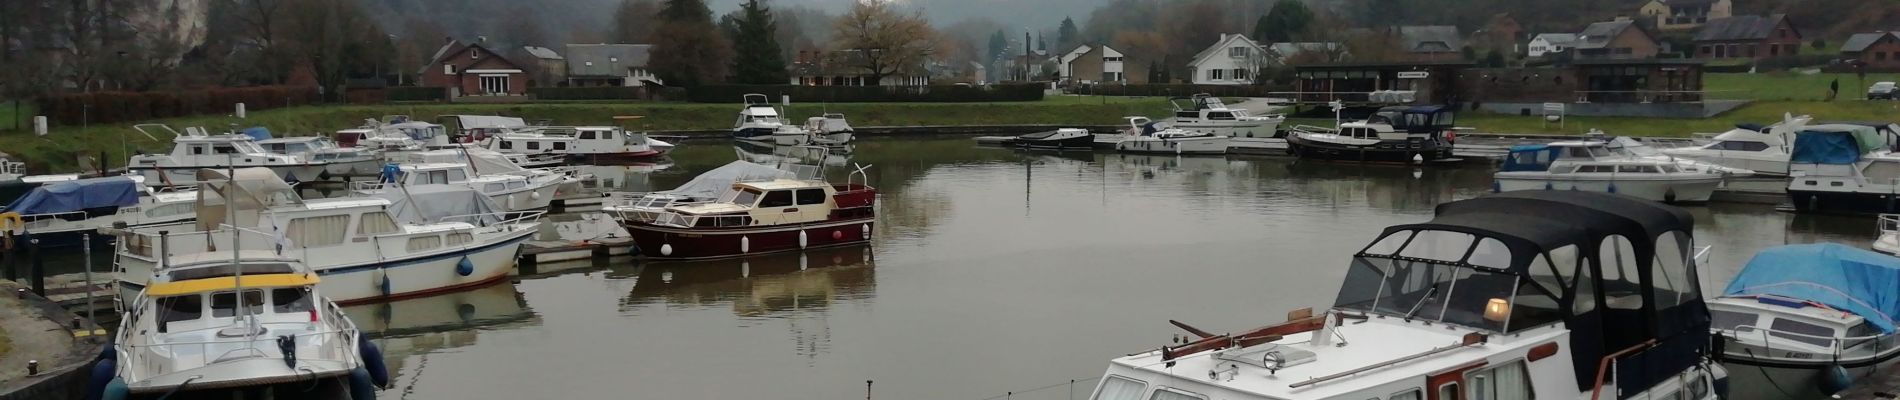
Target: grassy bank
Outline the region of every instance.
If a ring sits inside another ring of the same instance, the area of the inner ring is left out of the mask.
[[[312,135],[360,125],[364,120],[392,114],[402,114],[430,122],[439,116],[465,114],[518,116],[530,121],[547,120],[570,125],[613,124],[613,116],[636,115],[646,116],[631,127],[645,130],[723,129],[731,127],[739,107],[734,104],[645,103],[538,103],[530,104],[410,104],[367,106],[330,106],[304,107],[254,112],[245,121],[223,116],[182,118],[153,121],[177,127],[200,126],[215,130],[227,128],[233,124],[269,127],[276,135]],[[1039,102],[963,103],[877,103],[795,104],[786,111],[793,121],[802,122],[804,118],[827,112],[843,112],[855,126],[994,124],[1115,124],[1125,115],[1163,115],[1171,109],[1165,99],[1085,96],[1054,96]],[[169,151],[170,143],[166,136],[151,140],[131,129],[132,123],[78,127],[57,127],[44,139],[25,132],[0,132],[0,148],[26,162],[34,172],[67,171],[76,168],[78,157],[104,154],[110,165],[117,168],[127,157],[120,144],[141,152]]]
[[[30,119],[33,114],[33,108],[32,103],[20,101],[0,101],[0,131],[5,131],[14,130],[16,124],[22,130],[31,130],[31,123]]]
[[[1838,80],[1840,85],[1839,101],[1862,99],[1868,85],[1882,81],[1900,81],[1900,74],[1886,73],[1870,73],[1863,79],[1852,73],[1830,73],[1802,74],[1785,72],[1749,74],[1705,74],[1704,86],[1711,98],[1732,99],[1752,99],[1762,101],[1824,101],[1831,82]]]

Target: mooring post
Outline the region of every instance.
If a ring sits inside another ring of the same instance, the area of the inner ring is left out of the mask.
[[[85,282],[86,288],[86,301],[87,319],[96,321],[96,305],[94,301],[94,286],[93,273],[92,250],[91,244],[92,232],[86,232],[82,238],[82,250],[84,253]],[[74,329],[79,329],[76,325]]]
[[[43,297],[46,295],[43,257],[40,253],[39,243],[38,239],[29,239],[30,255],[32,257],[31,272],[32,288],[34,293]]]
[[[17,250],[14,237],[10,230],[4,233],[4,243],[0,243],[5,248],[0,250],[0,269],[3,269],[3,277],[8,280],[13,280],[17,282],[18,274],[16,270]]]
[[[866,400],[871,400],[872,396],[872,390],[871,392],[873,381],[868,379],[866,382]]]

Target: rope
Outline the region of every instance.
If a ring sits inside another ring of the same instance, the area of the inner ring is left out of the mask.
[[[1798,398],[1798,397],[1790,393],[1778,385],[1766,371],[1766,368],[1760,367],[1754,367],[1763,377],[1768,383],[1787,398]],[[1756,357],[1750,349],[1743,349],[1745,354],[1749,355],[1751,357]]]
[[[1024,394],[1069,385],[1073,385],[1076,383],[1086,382],[1100,379],[1100,375],[1083,379],[1072,379],[1066,382],[1061,382],[1034,388],[1022,391],[1012,391],[1002,395],[985,398],[981,400],[993,400],[1009,398],[1017,394]]]

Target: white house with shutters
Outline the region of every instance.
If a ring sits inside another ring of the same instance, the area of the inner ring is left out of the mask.
[[[1267,50],[1242,34],[1222,34],[1220,40],[1210,47],[1196,54],[1189,62],[1192,83],[1204,85],[1246,85],[1253,84],[1259,70],[1268,66]]]

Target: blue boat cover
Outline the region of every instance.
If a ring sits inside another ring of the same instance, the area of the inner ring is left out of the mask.
[[[140,185],[130,178],[118,176],[49,183],[36,188],[7,206],[4,211],[25,215],[63,213],[103,207],[125,207],[138,205]]]
[[[1886,145],[1886,137],[1871,127],[1846,124],[1828,124],[1809,127],[1797,133],[1790,159],[1791,164],[1851,164],[1858,161],[1860,155],[1882,148]]]
[[[1552,161],[1557,158],[1557,154],[1560,149],[1541,144],[1517,145],[1510,148],[1509,153],[1500,169],[1505,172],[1526,171],[1546,171]]]
[[[1749,261],[1724,290],[1724,296],[1771,295],[1813,302],[1858,315],[1885,333],[1895,332],[1895,315],[1900,315],[1900,292],[1893,289],[1900,286],[1900,258],[1833,243],[1776,246],[1760,251]]]
[[[255,140],[267,140],[272,138],[272,136],[266,127],[258,127],[246,128],[240,131],[243,135],[249,136]]]

